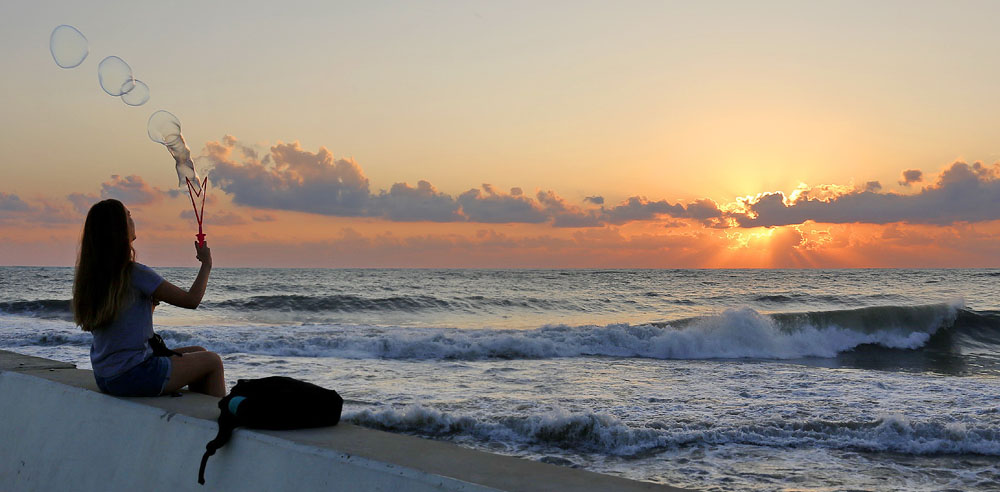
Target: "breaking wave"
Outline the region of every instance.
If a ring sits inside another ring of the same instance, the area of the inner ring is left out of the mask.
[[[243,352],[289,356],[434,360],[535,359],[590,356],[636,357],[660,359],[793,359],[809,357],[831,358],[861,346],[876,346],[888,349],[914,350],[926,346],[940,332],[979,331],[979,343],[990,343],[990,334],[1000,333],[1000,321],[995,316],[972,313],[954,305],[943,304],[930,306],[868,308],[830,312],[765,315],[748,308],[728,310],[718,315],[664,324],[585,326],[551,325],[532,330],[517,330],[418,328],[385,328],[349,325],[309,325],[271,329],[222,328],[187,332],[165,329],[160,332],[169,342],[196,343],[224,353]],[[969,321],[970,326],[954,327],[958,319]]]
[[[658,324],[587,326],[551,325],[529,330],[378,327],[364,325],[326,324],[282,326],[212,326],[156,328],[170,346],[200,345],[221,353],[247,353],[282,356],[438,360],[538,359],[593,356],[628,357],[659,359],[775,359],[832,358],[855,350],[940,351],[960,354],[964,351],[992,352],[1000,346],[1000,313],[971,311],[954,304],[918,306],[891,306],[820,312],[763,314],[749,308],[731,309],[716,315]],[[61,329],[32,327],[26,322],[23,329],[7,329],[2,335],[3,345],[89,345],[90,335],[73,328]],[[14,305],[23,312],[40,308],[58,312],[65,307],[59,301],[6,303],[6,309]]]
[[[43,300],[22,301],[6,301],[0,302],[0,314],[14,315],[47,319],[53,319],[72,320],[73,316],[71,310],[71,301],[58,299],[41,299]]]
[[[956,422],[914,421],[900,414],[888,414],[869,422],[800,421],[777,420],[719,426],[709,422],[686,423],[651,421],[640,427],[631,426],[611,415],[591,413],[578,414],[556,411],[540,415],[516,416],[486,419],[454,415],[418,405],[399,410],[366,410],[345,413],[345,421],[372,428],[440,438],[471,437],[484,442],[550,447],[619,456],[630,456],[653,451],[703,444],[748,444],[759,446],[784,448],[807,446],[920,455],[951,454],[974,454],[1000,456],[1000,430],[984,426],[973,426]]]

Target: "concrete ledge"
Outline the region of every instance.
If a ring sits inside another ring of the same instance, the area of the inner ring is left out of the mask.
[[[207,491],[287,490],[526,491],[604,491],[681,490],[674,488],[462,448],[449,443],[378,431],[343,423],[331,428],[289,431],[236,430],[230,442],[208,461],[205,487],[196,483],[198,467],[206,443],[217,434],[218,398],[186,392],[182,398],[117,398],[99,393],[91,372],[64,363],[0,351],[0,490],[10,491],[167,489]]]

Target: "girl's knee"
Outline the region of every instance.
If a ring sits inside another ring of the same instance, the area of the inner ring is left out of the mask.
[[[216,369],[221,370],[223,366],[223,362],[222,361],[221,356],[214,352],[207,352],[211,356],[210,358],[213,364]]]
[[[173,349],[176,351],[183,354],[186,353],[192,353],[203,352],[207,350],[203,347],[199,346],[186,346],[184,347],[180,347]]]

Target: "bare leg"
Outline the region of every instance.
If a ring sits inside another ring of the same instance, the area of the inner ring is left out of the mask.
[[[188,346],[173,349],[171,349],[182,354],[187,353],[203,351],[207,351],[204,347],[196,346]]]
[[[189,386],[191,391],[202,393],[222,398],[226,393],[223,364],[220,357],[215,352],[201,351],[185,352],[185,356],[179,357],[175,356],[171,357],[172,365],[170,379],[163,392],[174,392],[185,386]]]

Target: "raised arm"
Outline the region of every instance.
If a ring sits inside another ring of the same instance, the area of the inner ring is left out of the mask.
[[[186,291],[164,280],[153,294],[154,299],[180,307],[194,309],[198,307],[204,295],[212,265],[211,251],[207,244],[200,248],[196,241],[195,246],[197,253],[197,258],[201,263],[201,267],[197,276],[190,288]]]

